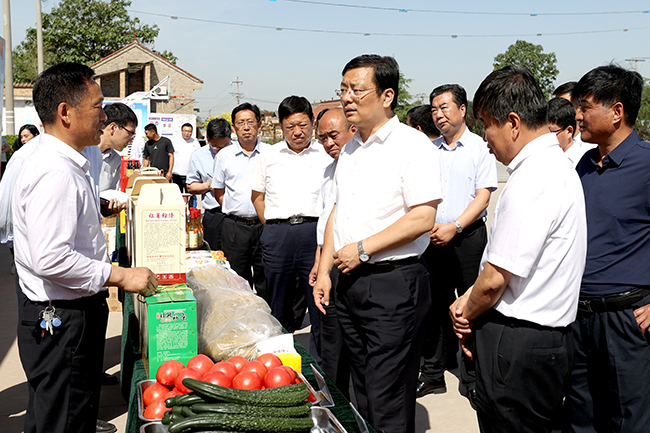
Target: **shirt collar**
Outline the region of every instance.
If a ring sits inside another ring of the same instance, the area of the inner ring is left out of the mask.
[[[366,147],[375,142],[380,143],[385,142],[392,132],[397,128],[400,123],[398,117],[394,115],[391,119],[390,119],[383,125],[372,135],[371,135],[364,144],[358,129],[353,136],[352,141],[356,142],[360,147]]]
[[[89,171],[90,163],[86,157],[61,140],[56,137],[44,132],[43,136],[42,143],[66,157],[78,166],[86,173]]]
[[[594,159],[594,156],[599,157],[598,153],[592,153],[591,162],[602,170],[610,166],[617,167],[621,165],[629,152],[637,143],[641,141],[635,129],[621,142],[621,143],[604,157],[602,161],[602,168],[598,165],[598,161]]]
[[[470,131],[466,124],[462,126],[464,126],[464,131],[460,138],[455,144],[455,148],[450,148],[445,139],[442,135],[437,139],[433,141],[434,145],[435,145],[440,149],[452,151],[459,147],[465,147],[466,143],[468,142]]]
[[[310,144],[304,149],[299,153],[297,153],[291,149],[290,149],[288,144],[285,140],[280,143],[281,145],[282,143],[282,147],[281,151],[284,151],[295,154],[300,154],[318,150],[314,144],[317,143],[313,140],[310,140]],[[257,144],[256,149],[258,149],[259,145],[259,140],[258,142],[258,146]]]
[[[256,144],[256,145],[253,151],[250,155],[246,154],[244,150],[239,142],[233,142],[233,144],[237,146],[236,156],[238,154],[243,154],[250,157],[254,155],[255,154],[260,153],[260,147],[261,143],[259,139],[259,137]]]
[[[521,164],[526,159],[530,156],[539,151],[546,148],[558,145],[556,134],[548,133],[534,139],[525,145],[506,168],[509,174],[512,174]]]

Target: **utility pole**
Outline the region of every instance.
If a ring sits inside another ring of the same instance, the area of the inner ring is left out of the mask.
[[[421,100],[421,104],[424,105],[426,104],[425,97],[426,99],[426,94],[424,93],[418,93],[416,96],[415,94],[416,98],[417,98]]]
[[[240,105],[240,102],[244,95],[243,93],[240,93],[239,88],[239,84],[243,84],[243,81],[239,81],[239,79],[237,76],[236,80],[231,82],[230,84],[236,83],[237,88],[236,86],[237,91],[233,93],[231,92],[230,94],[236,97],[237,101],[237,105]]]
[[[37,34],[37,46],[38,68],[38,74],[40,75],[44,70],[44,57],[43,42],[42,23],[41,0],[36,0],[37,28],[36,26]]]
[[[12,48],[11,35],[11,25],[10,2],[9,0],[3,0],[4,30],[5,48],[4,46],[5,60],[5,98],[6,126],[7,130],[5,132],[6,135],[12,135],[15,133],[14,118],[14,99],[13,76]]]
[[[625,59],[627,61],[632,62],[632,60],[635,64],[635,71],[638,72],[638,62],[645,62],[645,60],[650,58],[650,57],[641,57],[637,58]]]

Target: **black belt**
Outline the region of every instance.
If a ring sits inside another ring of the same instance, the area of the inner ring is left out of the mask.
[[[233,220],[237,222],[241,222],[250,225],[256,224],[260,222],[259,218],[257,217],[249,217],[251,218],[240,217],[235,215],[229,214],[225,214],[225,217],[229,219]]]
[[[206,212],[215,213],[222,213],[222,210],[220,206],[212,209],[205,209]]]
[[[319,218],[318,217],[304,216],[293,216],[286,219],[270,219],[266,221],[266,224],[286,224],[295,225],[304,223],[309,222],[317,222]]]
[[[48,306],[50,302],[55,307],[75,309],[80,309],[92,303],[101,302],[105,301],[109,295],[108,290],[103,290],[95,294],[90,296],[67,300],[36,301],[30,301],[34,303],[34,304],[41,305],[44,307]]]
[[[349,275],[353,275],[357,274],[364,275],[383,273],[389,272],[401,267],[418,263],[420,260],[420,256],[413,256],[404,259],[383,261],[372,263],[364,263],[349,273]]]
[[[538,323],[516,318],[510,316],[506,316],[493,308],[491,308],[481,316],[479,320],[485,322],[490,322],[506,326],[512,328],[525,328],[534,329],[542,331],[558,331],[566,334],[570,329],[570,325],[559,327],[555,327],[538,324]]]
[[[640,301],[644,298],[650,295],[650,289],[646,288],[639,288],[620,293],[608,295],[600,297],[582,296],[581,297],[578,303],[578,311],[582,313],[601,313],[609,311],[619,311],[630,308],[636,303]]]

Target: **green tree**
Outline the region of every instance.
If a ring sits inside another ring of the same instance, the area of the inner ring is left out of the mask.
[[[132,4],[130,0],[63,0],[49,13],[42,13],[44,60],[46,68],[58,62],[72,61],[90,65],[133,41],[136,34],[139,42],[151,48],[159,32],[158,25],[149,26],[140,24],[139,18],[130,18],[126,8]],[[37,76],[36,28],[29,28],[25,38],[16,48],[13,53],[14,71],[14,82],[34,82]],[[171,53],[164,50],[160,55],[173,62],[177,59]]]
[[[404,77],[403,73],[400,70],[399,83],[399,89],[397,101],[397,106],[394,112],[402,123],[406,123],[407,117],[407,113],[412,107],[420,105],[420,101],[415,101],[415,103],[411,102],[413,98],[408,89],[410,88],[410,84],[413,80]]]
[[[650,85],[648,85],[646,79],[646,84],[643,89],[641,101],[641,105],[639,111],[635,125],[635,129],[636,129],[640,137],[647,141],[650,141]]]
[[[559,71],[556,67],[557,60],[554,52],[544,54],[542,45],[536,45],[519,39],[515,43],[509,46],[505,53],[498,54],[494,59],[494,70],[498,70],[508,65],[527,67],[533,74],[547,97],[552,94],[554,88],[553,84]]]

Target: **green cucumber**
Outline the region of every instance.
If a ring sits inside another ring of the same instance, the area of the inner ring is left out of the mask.
[[[264,416],[280,418],[297,417],[305,417],[309,416],[311,403],[307,403],[296,406],[282,407],[276,407],[258,406],[230,403],[198,403],[191,406],[191,410],[196,413],[218,413],[241,414],[247,414],[253,416]]]
[[[269,390],[246,390],[232,389],[189,378],[184,378],[183,384],[196,393],[206,399],[235,403],[263,406],[275,406],[279,407],[288,406],[294,406],[302,403],[308,398],[310,394],[305,384],[297,384],[295,390],[290,392],[269,392]]]
[[[169,429],[169,433],[178,433],[188,429],[215,429],[229,431],[252,432],[308,432],[314,425],[311,418],[272,418],[252,417],[248,415],[234,414],[208,414],[204,413],[170,424]]]

